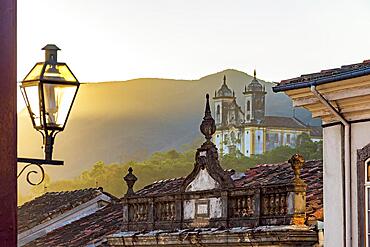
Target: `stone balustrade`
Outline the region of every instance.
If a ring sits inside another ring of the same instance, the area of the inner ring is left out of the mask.
[[[305,210],[305,195],[306,185],[302,183],[296,183],[293,181],[289,184],[280,184],[265,186],[258,186],[251,188],[246,187],[221,190],[186,192],[181,192],[153,197],[127,196],[122,199],[124,210],[123,230],[127,231],[154,230],[160,229],[165,230],[179,229],[193,227],[235,227],[244,226],[251,227],[273,225],[295,225],[304,224]]]

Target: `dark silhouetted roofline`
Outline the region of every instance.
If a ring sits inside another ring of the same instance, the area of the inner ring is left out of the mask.
[[[344,72],[337,75],[333,75],[321,78],[310,80],[306,82],[301,82],[291,83],[281,84],[272,88],[274,92],[280,92],[290,90],[299,89],[324,84],[337,81],[342,80],[350,79],[362,76],[370,75],[370,68],[368,68],[362,69],[364,68],[360,69],[349,71]]]

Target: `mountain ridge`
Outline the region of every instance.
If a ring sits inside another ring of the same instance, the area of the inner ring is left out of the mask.
[[[243,72],[232,69],[228,69],[205,76],[197,80],[192,80],[157,78],[141,78],[124,81],[117,81],[82,83],[71,113],[65,130],[56,136],[53,158],[65,160],[65,165],[61,167],[47,167],[46,171],[52,179],[75,177],[98,161],[103,161],[107,163],[122,162],[144,159],[154,152],[177,148],[192,141],[200,136],[199,125],[203,117],[205,94],[208,93],[213,96],[215,90],[219,89],[222,83],[223,74],[227,76],[227,83],[231,89],[235,91],[239,105],[243,105],[242,89],[251,81],[253,77]],[[18,114],[19,155],[23,157],[43,157],[43,153],[40,148],[42,141],[41,135],[33,129],[27,112],[24,110]],[[283,94],[273,94],[272,89],[273,83],[259,79],[266,87],[267,92],[266,105],[266,115],[274,115],[291,116],[292,112],[291,100]],[[298,117],[307,124],[313,122],[308,111],[299,108],[296,112]]]

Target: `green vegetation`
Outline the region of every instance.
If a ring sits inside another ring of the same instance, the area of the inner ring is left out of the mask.
[[[133,167],[134,173],[138,178],[135,188],[137,190],[155,181],[171,178],[185,176],[190,173],[193,167],[196,148],[200,146],[201,141],[197,140],[196,142],[183,148],[184,151],[171,150],[166,152],[158,152],[154,153],[146,160],[141,162],[133,161],[120,164],[105,164],[100,161],[94,164],[92,168],[84,172],[79,176],[73,179],[53,181],[52,182],[48,176],[43,183],[37,186],[32,189],[32,195],[25,197],[19,196],[19,204],[31,199],[42,194],[47,191],[52,191],[73,190],[94,187],[103,187],[104,190],[118,197],[122,197],[126,190],[126,185],[122,178],[127,174],[128,167]],[[236,154],[230,154],[226,155],[221,158],[221,164],[224,169],[233,169],[237,171],[243,171],[258,164],[265,163],[271,163],[286,162],[294,153],[301,153],[307,160],[314,159],[322,159],[322,143],[313,143],[307,135],[302,135],[298,140],[300,144],[295,148],[291,148],[287,146],[279,147],[262,155],[249,158]]]

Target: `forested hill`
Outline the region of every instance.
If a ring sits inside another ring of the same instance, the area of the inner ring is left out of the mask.
[[[200,138],[185,147],[183,152],[179,152],[175,150],[168,150],[164,152],[155,152],[147,159],[141,162],[130,161],[120,164],[106,164],[103,162],[98,162],[75,178],[69,179],[54,180],[47,176],[42,184],[31,188],[31,193],[27,194],[19,193],[18,198],[19,205],[46,192],[61,191],[70,191],[80,189],[96,187],[103,187],[105,191],[110,193],[120,198],[128,188],[122,177],[127,174],[128,168],[132,167],[138,179],[134,187],[135,191],[156,181],[181,177],[185,177],[192,171],[196,149],[204,142],[204,138]],[[318,159],[322,159],[322,142],[312,142],[307,134],[299,136],[300,144],[295,148],[291,148],[287,146],[282,146],[272,150],[264,154],[250,158],[244,156],[240,157],[234,154],[226,155],[220,158],[221,166],[225,169],[232,169],[238,172],[244,172],[249,168],[259,164],[268,164],[286,162],[294,153],[301,153],[306,160]]]
[[[227,70],[195,80],[149,79],[138,79],[125,81],[94,83],[84,83],[81,87],[71,113],[65,131],[57,135],[53,155],[55,159],[62,159],[66,164],[62,167],[46,167],[47,174],[54,180],[58,178],[68,178],[78,175],[83,170],[90,168],[95,162],[100,161],[107,163],[117,162],[121,163],[131,160],[142,160],[150,156],[153,152],[179,148],[184,144],[191,143],[199,134],[199,125],[203,117],[205,96],[206,92],[212,94],[221,86],[223,75],[227,75],[227,83],[235,91],[239,104],[243,102],[242,91],[245,85],[251,81],[252,77],[242,72],[234,70]],[[24,109],[18,116],[18,123],[19,157],[44,157],[41,149],[42,141],[40,134],[33,130],[27,113]],[[266,102],[268,115],[292,115],[292,108],[290,99],[283,94],[273,94],[271,88],[274,84],[262,81],[265,85],[268,92]],[[312,121],[307,111],[301,110],[296,113],[300,119],[306,122]]]

